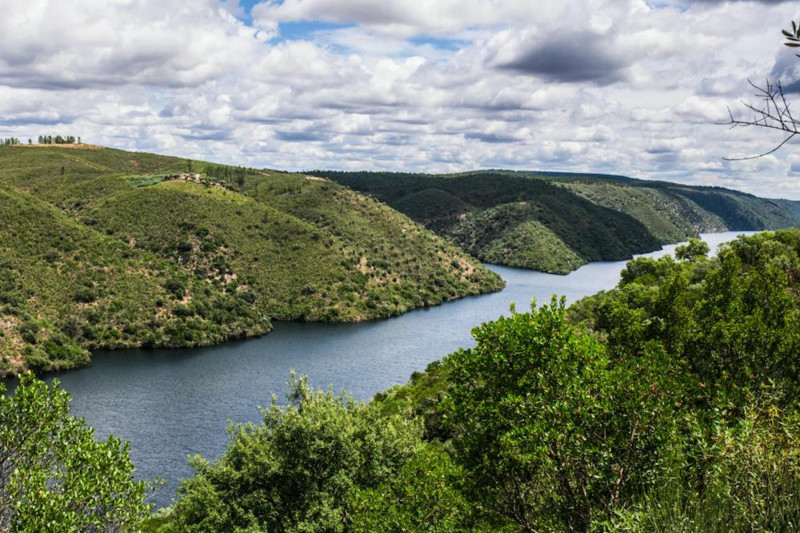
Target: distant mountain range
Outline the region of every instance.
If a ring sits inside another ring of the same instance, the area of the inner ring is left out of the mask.
[[[762,199],[742,192],[716,187],[704,187],[633,179],[625,176],[491,170],[448,175],[405,174],[401,173],[316,171],[311,174],[329,179],[382,201],[454,243],[482,261],[555,273],[566,273],[590,261],[627,259],[633,254],[651,251],[665,244],[683,241],[702,232],[765,230],[797,226],[800,221],[800,201]]]

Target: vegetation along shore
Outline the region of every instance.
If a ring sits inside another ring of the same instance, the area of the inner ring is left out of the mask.
[[[145,501],[149,484],[134,481],[126,447],[115,439],[95,442],[85,424],[70,417],[66,393],[27,376],[12,395],[0,397],[1,452],[14,459],[10,477],[0,479],[12,490],[0,494],[0,520],[14,531],[52,519],[75,530],[112,526],[112,530],[157,532],[212,531],[539,531],[710,532],[791,531],[800,519],[800,460],[797,352],[800,348],[800,308],[796,291],[800,273],[800,230],[788,230],[739,238],[708,259],[708,246],[696,239],[660,259],[639,258],[628,263],[616,288],[584,299],[568,308],[556,298],[528,312],[516,311],[473,329],[476,346],[457,351],[365,404],[341,394],[314,389],[304,377],[292,376],[287,402],[272,401],[257,424],[232,425],[228,449],[219,459],[190,458],[195,475],[184,481],[172,506],[153,514]]]
[[[73,367],[89,361],[89,350],[130,347],[192,347],[269,332],[272,320],[350,322],[384,317],[458,298],[502,289],[502,280],[464,252],[381,203],[330,181],[302,175],[246,169],[143,153],[77,145],[0,146],[0,194],[4,208],[0,214],[0,271],[0,375],[37,367],[48,371]],[[197,174],[197,179],[173,179]]]

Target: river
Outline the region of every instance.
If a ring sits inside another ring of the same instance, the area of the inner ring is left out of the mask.
[[[277,323],[273,332],[264,337],[204,348],[177,350],[131,350],[94,353],[91,366],[55,375],[72,395],[72,413],[85,418],[101,439],[111,433],[131,443],[131,454],[139,477],[150,480],[161,477],[166,482],[151,498],[159,506],[169,505],[180,479],[192,474],[185,457],[196,453],[212,459],[221,456],[227,444],[226,428],[229,420],[236,422],[259,421],[258,407],[268,405],[274,393],[282,400],[291,371],[309,375],[311,385],[346,391],[363,401],[394,384],[406,382],[413,371],[421,371],[430,363],[460,348],[472,347],[471,328],[508,312],[511,301],[521,310],[529,310],[531,298],[547,302],[552,294],[565,295],[569,302],[615,286],[625,261],[591,263],[566,276],[495,266],[489,267],[504,278],[508,286],[499,293],[467,298],[392,318],[356,324],[321,324]],[[734,238],[739,232],[702,235],[714,251],[719,243]],[[674,244],[646,256],[655,257],[674,251]]]

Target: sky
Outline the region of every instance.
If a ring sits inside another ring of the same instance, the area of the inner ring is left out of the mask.
[[[256,167],[289,170],[332,169],[377,170],[442,173],[487,168],[612,173],[639,178],[728,187],[763,196],[800,199],[800,137],[772,155],[744,162],[723,159],[764,154],[783,140],[781,133],[759,128],[728,128],[729,110],[745,119],[743,102],[757,102],[747,80],[762,84],[769,79],[790,87],[789,102],[800,100],[800,58],[782,44],[781,30],[800,18],[797,3],[776,1],[586,0],[28,0],[0,0],[0,137],[36,138],[40,135],[75,135],[92,144]]]

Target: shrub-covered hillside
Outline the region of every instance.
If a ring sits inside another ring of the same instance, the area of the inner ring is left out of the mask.
[[[271,329],[268,318],[237,295],[201,281],[175,264],[159,256],[136,248],[81,224],[46,202],[6,185],[0,185],[0,316],[0,375],[33,366],[49,370],[73,367],[88,361],[88,349],[140,346],[191,346],[219,342],[228,338],[265,333]]]
[[[331,182],[305,176],[271,173],[148,154],[85,146],[33,146],[0,147],[0,220],[0,282],[5,285],[0,293],[0,345],[5,358],[0,364],[0,375],[33,366],[47,369],[66,368],[88,361],[88,349],[140,346],[192,346],[268,332],[271,319],[339,321],[356,321],[393,315],[451,299],[500,289],[503,281],[466,254],[388,207]]]
[[[315,173],[379,198],[484,261],[557,273],[566,273],[589,261],[626,259],[633,254],[654,250],[664,244],[682,241],[701,232],[774,229],[796,226],[800,220],[795,202],[767,200],[727,189],[696,187],[603,175],[493,171],[443,175],[323,171]]]

